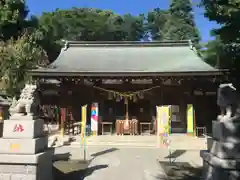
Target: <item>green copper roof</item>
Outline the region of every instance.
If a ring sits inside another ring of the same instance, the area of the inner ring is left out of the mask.
[[[218,71],[218,70],[204,62],[197,54],[192,44],[187,41],[174,42],[168,41],[170,42],[68,42],[62,50],[59,56],[48,68],[38,69],[35,71],[64,72],[75,72],[88,73],[92,72],[97,73],[125,73],[139,73],[146,72],[150,73],[179,72],[203,72]]]

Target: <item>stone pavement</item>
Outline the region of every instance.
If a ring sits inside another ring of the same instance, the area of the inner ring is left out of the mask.
[[[87,158],[92,160],[88,168],[92,171],[87,173],[87,177],[86,175],[85,180],[145,180],[159,180],[164,179],[165,173],[163,169],[159,163],[159,161],[170,161],[166,158],[168,155],[168,149],[152,148],[147,148],[122,147],[110,146],[106,147],[102,146],[88,146],[87,151]],[[194,166],[201,166],[201,161],[198,150],[187,150],[189,151],[182,150],[175,154],[176,157],[175,162],[187,162]],[[81,147],[74,147],[66,146],[62,147],[56,148],[55,153],[58,154],[62,154],[70,152],[72,159],[83,159],[83,151]]]

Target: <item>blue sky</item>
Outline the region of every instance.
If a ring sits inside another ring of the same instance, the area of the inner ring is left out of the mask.
[[[111,10],[119,14],[130,13],[134,15],[141,13],[146,13],[151,10],[157,7],[165,9],[168,8],[169,2],[171,0],[27,0],[27,4],[30,10],[30,13],[36,15],[41,15],[42,12],[53,11],[57,8],[62,9],[68,9],[72,7],[84,7],[95,8],[106,9]],[[202,41],[207,41],[212,39],[210,35],[210,30],[217,27],[217,24],[213,22],[209,22],[203,15],[203,10],[199,8],[195,7],[194,10],[196,22],[199,29],[202,37]],[[199,0],[193,0],[194,4]]]

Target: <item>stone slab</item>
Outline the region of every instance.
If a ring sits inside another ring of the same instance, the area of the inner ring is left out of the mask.
[[[18,113],[15,113],[17,114],[12,114],[14,115],[10,116],[9,120],[38,120],[39,118],[35,116],[31,115],[26,115]]]
[[[36,180],[36,175],[28,174],[0,174],[0,180]]]
[[[53,152],[54,151],[50,150],[45,152],[34,155],[26,155],[4,154],[0,154],[0,180],[23,180],[21,179],[28,180],[52,180],[52,164]]]
[[[50,150],[36,154],[31,155],[23,154],[0,154],[0,164],[38,164],[39,162],[39,161],[43,160],[43,159],[47,161],[51,161],[52,162],[53,155],[53,151],[51,150]]]
[[[17,168],[15,167],[16,165],[12,164],[4,164],[3,167],[5,168],[1,169],[0,170],[0,180],[24,180],[51,180],[53,179],[52,172],[52,161],[50,164],[50,161],[47,161],[43,162],[42,160],[42,162],[36,165],[31,167],[31,164],[30,166],[26,164],[21,165],[17,165],[17,166]]]
[[[203,166],[203,170],[202,179],[205,180],[239,180],[240,178],[240,171],[234,170],[228,170],[216,167],[215,167],[211,165],[205,161],[204,160]]]
[[[218,157],[222,159],[239,159],[240,161],[240,142],[232,143],[234,142],[223,142],[217,141],[213,139],[208,139],[208,144],[213,144],[211,145],[207,145],[212,147],[210,148],[212,149],[208,149],[210,153],[214,154],[213,155]]]
[[[213,121],[212,124],[212,134],[213,138],[218,140],[221,141],[236,141],[240,136],[240,118],[234,117],[228,120],[223,122],[217,121]]]
[[[201,150],[200,153],[200,157],[204,160],[202,161],[206,162],[211,165],[215,167],[215,168],[219,168],[229,170],[233,170],[240,169],[240,160],[236,159],[222,159],[218,157],[213,155],[213,154],[208,151],[204,150]]]
[[[3,134],[3,138],[7,138],[11,139],[11,138],[15,139],[32,138],[43,137],[44,133],[43,134],[44,121],[40,119],[38,120],[24,120],[18,119],[20,120],[5,120],[4,123]],[[16,126],[21,126],[23,130],[21,132],[19,131],[14,131],[14,130]]]
[[[35,174],[37,171],[37,166],[35,165],[26,165],[10,164],[0,164],[0,172],[4,174],[14,173],[15,174]]]
[[[207,150],[210,151],[211,150],[213,145],[213,141],[214,141],[212,137],[208,137],[207,140]]]
[[[48,148],[48,138],[46,137],[41,137],[43,138],[27,139],[7,139],[1,138],[0,141],[1,148],[0,149],[0,153],[5,154],[36,154],[41,152]]]

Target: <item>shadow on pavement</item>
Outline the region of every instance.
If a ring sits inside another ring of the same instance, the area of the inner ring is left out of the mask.
[[[93,166],[88,168],[89,162],[79,161],[68,161],[66,164],[66,161],[57,161],[59,162],[55,162],[53,166],[53,174],[54,180],[82,180],[86,177],[91,175],[94,171],[106,168],[109,166],[107,165],[99,165]]]
[[[160,166],[162,167],[165,172],[167,176],[165,179],[168,180],[200,180],[201,178],[202,172],[202,168],[199,167],[199,168],[192,167],[189,163],[185,162],[171,162],[173,163],[167,162],[163,162],[159,161]],[[162,180],[163,180],[162,176],[161,179]],[[160,178],[158,179],[160,180]]]
[[[71,154],[69,152],[67,153],[59,154],[55,154],[53,160],[54,161],[68,161],[70,158]]]
[[[119,150],[118,148],[109,148],[111,149],[107,149],[93,154],[91,154],[91,157],[95,158],[102,155],[113,152]]]
[[[176,150],[174,151],[169,155],[163,158],[168,159],[175,159],[179,157],[185,153],[186,153],[186,150]]]
[[[82,180],[86,177],[91,175],[94,171],[104,169],[108,167],[109,166],[105,164],[103,165],[97,165],[89,167],[90,164],[96,157],[119,150],[120,149],[115,148],[111,148],[106,150],[95,153],[91,155],[92,159],[86,161],[82,160],[70,160],[71,153],[58,154],[54,155],[53,172],[53,174],[54,180]]]

